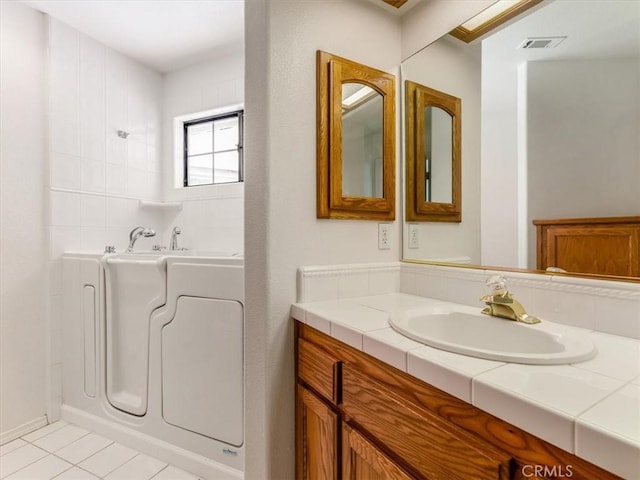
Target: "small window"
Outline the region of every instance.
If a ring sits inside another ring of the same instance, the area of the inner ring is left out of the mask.
[[[239,182],[243,182],[243,110],[190,121],[184,123],[184,187]]]

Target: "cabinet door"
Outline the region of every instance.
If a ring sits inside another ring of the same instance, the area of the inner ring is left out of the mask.
[[[571,272],[626,276],[640,276],[640,227],[632,225],[618,224],[604,225],[552,225],[539,227],[538,240],[540,244],[538,248],[538,268],[559,267]]]
[[[388,386],[379,382],[355,367],[345,363],[342,371],[343,379],[342,406],[344,413],[390,451],[402,459],[405,464],[429,479],[483,480],[505,480],[510,478],[511,456],[505,453],[427,410],[408,401]]]
[[[296,411],[296,479],[301,480],[338,480],[338,458],[337,454],[338,436],[338,415],[330,407],[308,390],[298,384],[297,388]]]
[[[385,455],[357,431],[343,423],[342,432],[342,437],[343,445],[342,452],[343,480],[410,480],[413,478],[407,474]]]

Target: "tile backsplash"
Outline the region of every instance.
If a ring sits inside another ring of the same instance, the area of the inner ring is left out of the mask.
[[[601,280],[530,273],[509,272],[396,262],[392,263],[302,267],[298,271],[298,299],[299,303],[390,293],[404,293],[439,299],[472,306],[482,307],[479,297],[485,292],[485,281],[491,275],[498,273],[506,278],[508,288],[531,314],[550,321],[616,335],[640,339],[640,283]]]
[[[311,266],[298,268],[297,285],[298,296],[297,301],[301,303],[391,293],[399,292],[400,269],[402,265],[398,262],[390,263],[364,264],[351,264],[328,266]]]

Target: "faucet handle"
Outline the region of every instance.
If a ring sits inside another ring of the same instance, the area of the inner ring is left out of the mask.
[[[490,276],[484,284],[491,290],[490,294],[497,295],[501,295],[507,293],[506,279],[500,274]]]

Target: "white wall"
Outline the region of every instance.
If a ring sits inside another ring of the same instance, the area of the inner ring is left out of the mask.
[[[163,100],[163,165],[164,177],[163,198],[167,201],[183,201],[183,211],[169,212],[165,215],[166,226],[165,239],[174,226],[180,226],[182,233],[179,238],[179,246],[212,251],[243,252],[244,183],[222,185],[176,188],[176,162],[183,164],[182,150],[175,146],[174,127],[175,117],[219,109],[244,103],[244,53],[242,47],[229,50],[229,55],[166,74],[164,79]],[[178,175],[180,184],[183,179]]]
[[[44,16],[32,9],[12,1],[1,1],[0,6],[0,292],[0,441],[7,441],[26,433],[21,427],[27,429],[36,427],[44,421],[45,409],[46,362],[45,327],[45,254],[46,246],[44,221],[45,131],[45,29]]]
[[[316,50],[320,49],[396,74],[400,58],[400,22],[369,2],[307,2],[278,0],[269,2],[255,0],[247,2],[245,22],[246,34],[246,196],[245,200],[246,310],[246,479],[281,479],[294,478],[294,415],[293,323],[289,317],[289,307],[296,299],[296,268],[306,264],[325,264],[398,260],[400,253],[398,220],[391,230],[391,250],[377,250],[377,221],[317,220],[316,212]],[[398,200],[396,217],[400,218],[401,207]]]
[[[157,237],[140,239],[138,245],[147,248],[156,243],[161,244],[164,220],[161,212],[139,209],[139,199],[161,200],[161,178],[159,138],[162,79],[160,74],[113,50],[49,16],[49,76],[46,88],[49,99],[49,174],[47,184],[49,205],[47,219],[50,242],[48,257],[50,309],[50,345],[49,366],[51,370],[50,419],[58,418],[61,399],[61,366],[60,351],[62,343],[60,322],[61,310],[61,253],[73,250],[104,250],[105,245],[114,245],[119,251],[127,247],[129,230],[141,224],[159,231]],[[116,135],[117,129],[131,132],[126,140]]]
[[[402,63],[403,78],[417,82],[423,85],[457,97],[461,99],[462,165],[462,223],[421,222],[416,224],[419,237],[419,249],[408,249],[408,232],[405,224],[404,247],[404,258],[431,260],[467,257],[471,263],[480,264],[480,52],[477,46],[470,46],[452,37],[443,37]]]
[[[639,93],[640,77],[637,58],[624,60],[527,62],[519,66],[503,62],[500,54],[494,54],[494,42],[500,43],[500,38],[491,37],[483,42],[482,115],[482,264],[535,268],[536,250],[535,227],[530,223],[535,219],[636,215],[640,208]]]
[[[518,67],[513,64],[505,65],[500,54],[496,54],[494,45],[500,45],[500,35],[494,35],[482,41],[482,68],[481,89],[482,103],[481,122],[482,126],[481,139],[481,176],[482,180],[481,197],[481,265],[488,265],[526,268],[519,261],[518,222],[518,176],[523,174],[516,160],[518,155]]]
[[[624,59],[585,61],[530,62],[528,66],[527,115],[528,215],[527,220],[529,239],[529,268],[535,268],[536,260],[534,219],[598,217],[637,215],[640,211],[640,61],[637,57]],[[548,119],[553,119],[552,128]]]

